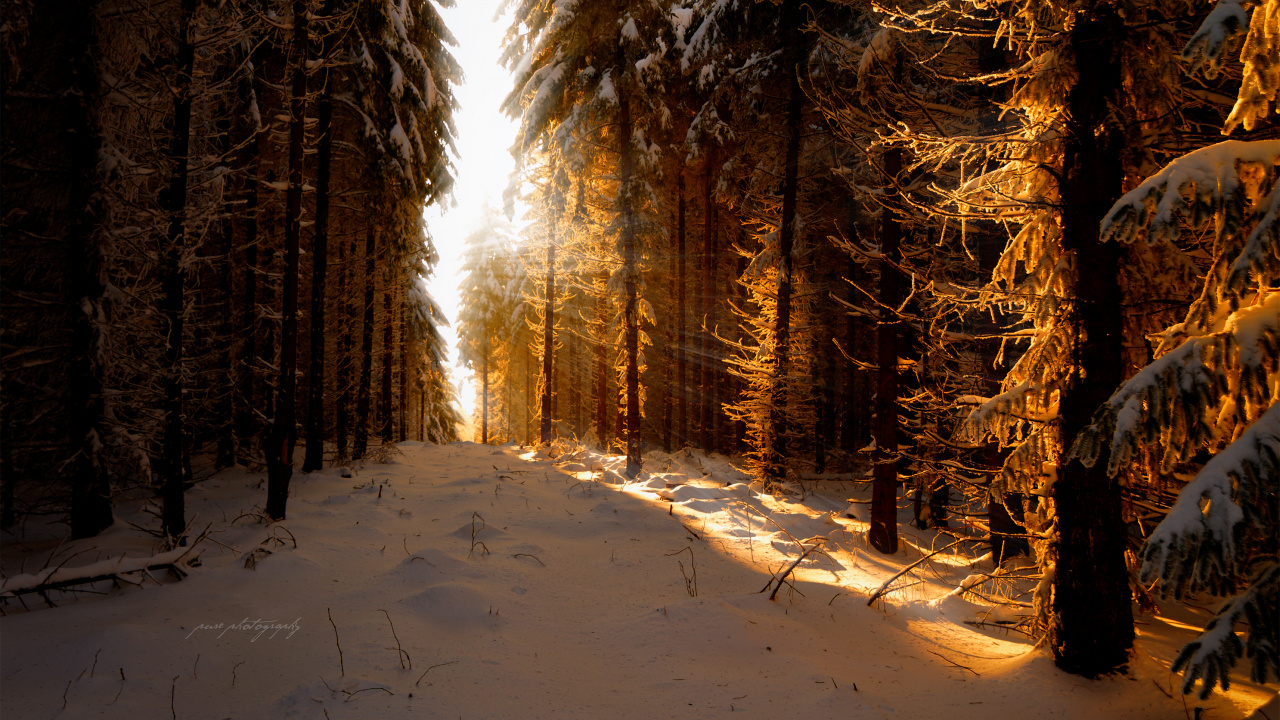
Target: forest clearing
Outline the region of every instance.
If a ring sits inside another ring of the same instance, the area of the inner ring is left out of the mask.
[[[429,712],[646,717],[648,712],[857,713],[878,717],[1061,712],[1063,717],[1274,717],[1280,656],[1280,0],[4,0],[0,50],[0,701],[5,712],[251,716],[416,713],[452,677],[470,688]]]
[[[952,538],[905,527],[903,551],[884,557],[866,543],[866,525],[833,486],[818,494],[762,495],[727,459],[690,452],[646,456],[653,471],[630,483],[620,476],[626,458],[579,451],[539,460],[531,449],[461,443],[437,446],[408,442],[345,477],[337,469],[314,473],[298,483],[288,522],[264,526],[259,515],[265,477],[235,469],[219,472],[190,493],[191,510],[203,539],[195,545],[201,562],[179,583],[158,572],[105,597],[52,591],[53,610],[36,594],[4,605],[5,716],[16,718],[653,718],[758,717],[855,718],[992,717],[1164,719],[1174,717],[1243,718],[1275,694],[1242,678],[1206,702],[1182,696],[1167,663],[1208,614],[1179,608],[1141,617],[1130,673],[1090,682],[1059,672],[1048,652],[1003,622],[1031,611],[1024,603],[993,608],[984,589],[993,568],[987,546],[966,542],[905,574],[870,608],[866,601],[887,579]],[[66,566],[149,551],[152,539],[122,522],[94,540],[60,544],[55,537],[4,551],[7,577],[18,554]],[[144,522],[155,503],[133,503],[118,510],[123,520]],[[867,500],[867,482],[836,485],[856,499]],[[816,545],[776,593],[774,579]]]

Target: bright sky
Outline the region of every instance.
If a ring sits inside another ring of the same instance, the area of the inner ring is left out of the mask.
[[[492,22],[500,0],[458,0],[455,8],[443,8],[440,12],[459,44],[451,50],[465,72],[465,84],[455,89],[461,108],[454,116],[458,130],[454,206],[446,208],[431,207],[426,212],[428,229],[440,254],[440,261],[429,289],[452,323],[457,319],[462,249],[465,238],[479,224],[485,202],[496,208],[502,208],[502,194],[513,166],[509,150],[516,132],[516,123],[500,113],[499,106],[512,84],[509,73],[497,63],[506,22]],[[474,390],[467,370],[454,365],[453,373],[460,386],[459,395],[464,417],[469,417],[474,407]],[[451,362],[457,363],[456,333],[451,327],[441,329],[449,345]]]

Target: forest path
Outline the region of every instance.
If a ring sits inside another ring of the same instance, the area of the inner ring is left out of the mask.
[[[270,527],[242,514],[262,502],[261,476],[229,470],[192,489],[189,501],[197,528],[213,523],[200,566],[187,580],[3,617],[5,717],[36,718],[702,718],[727,712],[762,718],[989,718],[998,714],[1043,718],[1180,718],[1182,697],[1167,698],[1169,675],[1141,646],[1132,675],[1091,682],[1059,673],[1043,650],[963,624],[981,609],[957,598],[929,602],[971,570],[941,566],[923,574],[921,584],[867,608],[868,590],[920,555],[915,549],[889,559],[867,554],[856,520],[832,511],[832,497],[776,498],[756,495],[724,461],[687,453],[648,463],[663,470],[625,487],[608,483],[617,460],[585,454],[559,466],[508,447],[403,443],[386,464],[367,464],[348,479],[337,468],[295,477],[288,520]],[[829,538],[827,555],[812,555],[793,590],[785,587],[774,602],[756,591],[801,551],[792,540],[820,534]],[[139,543],[138,532],[120,522],[96,542],[103,554]],[[1231,700],[1212,700],[1213,718],[1242,717]],[[257,546],[258,551],[254,570],[243,559]],[[245,629],[256,620],[283,628]]]

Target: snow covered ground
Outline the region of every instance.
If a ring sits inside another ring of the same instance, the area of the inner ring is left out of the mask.
[[[627,485],[618,474],[621,459],[579,452],[549,460],[518,448],[459,443],[441,447],[405,442],[382,463],[294,476],[288,521],[267,526],[257,514],[265,497],[263,476],[230,469],[192,488],[187,498],[195,529],[209,528],[186,579],[112,589],[106,581],[92,587],[105,595],[55,592],[51,609],[36,595],[4,599],[0,630],[0,705],[4,718],[701,718],[733,713],[762,718],[1190,718],[1198,704],[1205,718],[1243,718],[1268,701],[1268,718],[1280,718],[1275,691],[1240,681],[1206,702],[1183,697],[1166,666],[1206,615],[1184,610],[1139,618],[1139,640],[1129,674],[1091,681],[1057,672],[1047,651],[996,625],[1020,612],[955,590],[993,570],[981,546],[940,554],[892,584],[892,591],[869,607],[866,600],[887,578],[952,539],[903,526],[903,551],[888,559],[868,549],[856,499],[868,492],[853,483],[825,483],[822,492],[779,497],[760,495],[728,460],[692,452],[646,456],[647,475]],[[119,557],[155,555],[154,538],[122,521],[101,537],[76,543],[6,535],[1,566],[8,583],[46,567],[74,568]],[[149,528],[159,523],[138,501],[117,508],[118,518]],[[816,545],[772,601],[773,577]]]

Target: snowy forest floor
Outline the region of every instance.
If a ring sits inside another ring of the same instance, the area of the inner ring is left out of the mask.
[[[1003,628],[967,624],[1010,619],[1010,610],[951,592],[967,577],[994,569],[982,546],[938,555],[898,581],[869,608],[869,595],[897,571],[953,539],[901,525],[904,549],[891,558],[870,551],[858,513],[870,489],[854,482],[822,482],[819,491],[790,496],[761,495],[727,459],[690,452],[646,455],[646,474],[627,485],[617,473],[622,458],[577,453],[550,460],[516,447],[403,443],[380,463],[294,476],[286,522],[262,524],[265,476],[231,468],[190,489],[187,508],[196,530],[209,529],[194,551],[201,559],[184,581],[115,588],[107,581],[92,586],[99,594],[53,592],[54,609],[34,594],[1,601],[0,707],[6,720],[21,718],[701,718],[733,713],[762,718],[1190,718],[1201,705],[1204,718],[1243,718],[1268,701],[1267,717],[1280,718],[1275,691],[1238,680],[1206,702],[1182,696],[1167,666],[1177,650],[1209,616],[1181,608],[1139,618],[1137,643],[1128,674],[1092,681],[1058,672],[1048,651]],[[2,570],[7,579],[51,565],[78,566],[111,557],[155,554],[154,538],[137,528],[159,526],[140,499],[117,506],[118,523],[97,539],[64,544],[35,528],[4,538]],[[827,537],[772,601],[760,589],[804,552],[800,540]],[[254,621],[287,628],[253,629]]]

